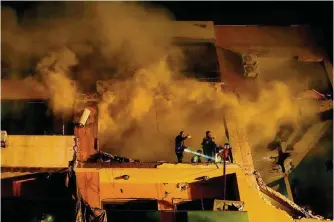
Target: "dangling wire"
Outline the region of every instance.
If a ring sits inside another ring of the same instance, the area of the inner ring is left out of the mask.
[[[156,101],[156,90],[155,93],[153,97],[154,99],[155,112],[156,120],[156,124],[157,132],[160,133],[159,128],[158,119],[158,115]]]
[[[229,142],[230,140],[229,133],[228,129],[227,124],[225,113],[225,110],[223,113],[223,121],[225,132],[226,137]]]

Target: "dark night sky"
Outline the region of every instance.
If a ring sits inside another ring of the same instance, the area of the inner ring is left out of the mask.
[[[333,1],[295,1],[259,2],[246,2],[242,1],[226,2],[211,1],[209,2],[162,2],[156,3],[166,7],[172,11],[177,20],[210,20],[219,25],[280,25],[310,25],[318,35],[323,36],[323,42],[320,43],[325,47],[331,59],[333,59]]]
[[[181,2],[162,2],[154,2],[154,3],[165,7],[172,11],[177,20],[203,20],[214,21],[215,24],[228,25],[289,25],[293,24],[310,25],[318,33],[320,32],[323,37],[323,41],[321,43],[326,49],[332,59],[333,49],[333,1],[315,1],[309,2],[305,1],[301,1],[253,2],[245,2],[239,1],[229,2],[225,1],[193,2],[189,2],[185,1]],[[11,2],[1,2],[2,5],[10,6],[16,9],[19,14],[25,10],[35,6],[37,4],[46,4],[42,2]]]

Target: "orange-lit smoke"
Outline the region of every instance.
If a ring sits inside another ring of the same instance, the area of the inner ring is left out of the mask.
[[[20,25],[12,21],[7,23],[2,33],[4,39],[2,45],[11,51],[4,58],[13,67],[25,67],[32,58],[41,58],[36,70],[40,75],[43,83],[51,93],[52,108],[57,112],[71,112],[76,92],[85,92],[88,86],[95,85],[96,81],[110,79],[107,91],[103,93],[102,98],[99,104],[99,139],[101,148],[108,152],[149,161],[163,160],[174,161],[174,138],[182,129],[193,136],[186,144],[198,149],[206,130],[211,130],[219,144],[224,143],[226,139],[223,118],[224,109],[228,114],[228,121],[245,126],[252,144],[257,145],[266,143],[274,137],[282,121],[296,125],[300,121],[299,106],[292,98],[289,88],[284,83],[274,82],[263,88],[255,101],[240,100],[233,93],[223,93],[208,83],[199,82],[193,79],[180,79],[175,67],[168,67],[166,57],[172,46],[173,29],[171,16],[164,10],[132,3],[95,3],[66,3],[62,14],[48,11],[53,16],[43,14],[49,19],[42,20],[38,17]],[[15,40],[19,42],[16,46],[10,38],[14,31],[23,34]],[[182,55],[175,53],[173,59],[182,62]],[[78,88],[72,85],[71,78],[77,79]],[[71,66],[77,66],[77,71],[70,71]],[[68,7],[72,4],[76,4],[75,9]],[[12,57],[18,53],[19,57]],[[311,105],[308,110],[313,110]],[[5,12],[12,15],[10,11]]]
[[[68,76],[70,67],[76,65],[77,61],[74,53],[66,48],[52,53],[42,59],[38,64],[36,70],[41,76],[42,81],[48,90],[50,95],[51,101],[51,107],[56,114],[68,114],[72,112],[76,94],[77,91],[76,86],[73,81],[70,80]]]
[[[195,149],[200,148],[200,144],[206,130],[211,130],[215,136],[218,144],[222,144],[227,140],[223,123],[223,114],[225,110],[230,123],[236,123],[246,129],[252,145],[264,145],[271,141],[277,132],[281,124],[290,124],[297,126],[302,119],[300,112],[300,107],[293,98],[287,86],[279,82],[274,82],[268,85],[268,88],[262,90],[257,100],[252,102],[245,100],[238,101],[237,97],[230,93],[223,93],[208,83],[199,82],[191,79],[174,80],[164,61],[147,69],[138,71],[131,81],[118,82],[110,83],[109,91],[103,95],[103,99],[99,106],[99,128],[100,144],[105,146],[117,153],[147,160],[174,160],[173,153],[173,140],[179,131],[184,130],[193,136],[186,144]],[[156,76],[163,76],[163,79],[151,78]],[[315,109],[309,104],[308,109]]]

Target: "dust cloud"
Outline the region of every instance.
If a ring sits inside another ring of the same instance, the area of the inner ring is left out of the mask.
[[[303,119],[300,114],[301,107],[294,100],[288,86],[280,82],[273,82],[262,88],[256,100],[239,100],[233,93],[224,93],[210,84],[183,77],[179,72],[179,67],[169,67],[167,60],[172,59],[182,66],[183,57],[179,50],[172,44],[173,36],[173,17],[166,10],[141,3],[95,2],[58,3],[57,8],[51,8],[56,3],[43,3],[38,9],[28,12],[20,20],[10,8],[2,8],[2,29],[2,61],[13,70],[35,67],[35,77],[48,91],[51,98],[51,106],[56,114],[64,113],[71,114],[76,94],[95,91],[96,80],[110,80],[98,103],[99,143],[104,151],[146,161],[154,161],[158,160],[175,161],[174,152],[174,138],[182,129],[193,136],[185,143],[195,150],[199,147],[206,130],[212,130],[218,144],[224,143],[226,139],[223,118],[224,110],[228,113],[229,121],[234,121],[246,127],[252,145],[264,144],[274,137],[280,125],[288,123],[297,126]],[[311,114],[314,106],[308,105],[308,109]]]

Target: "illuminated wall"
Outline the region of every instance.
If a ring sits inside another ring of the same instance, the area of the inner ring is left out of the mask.
[[[9,135],[7,138],[7,144],[6,148],[1,148],[1,166],[4,167],[68,167],[68,162],[73,159],[73,154],[74,136],[29,136]]]
[[[123,199],[157,199],[159,210],[172,210],[174,202],[178,199],[194,199],[203,197],[221,199],[223,187],[221,182],[202,187],[196,179],[203,176],[209,176],[212,180],[222,176],[222,166],[208,165],[197,166],[186,164],[163,164],[155,168],[104,168],[98,169],[78,168],[77,171],[79,180],[78,183],[83,196],[93,207],[102,207],[102,203],[106,203]],[[240,201],[245,201],[244,211],[246,211],[250,222],[259,222],[264,221],[269,222],[294,221],[286,212],[275,207],[258,191],[254,177],[246,174],[243,170],[234,165],[230,165],[227,169],[227,174],[235,173],[236,177]],[[177,183],[183,182],[194,183],[194,185],[183,191],[177,188]],[[120,177],[123,175],[128,175],[129,179],[125,180]]]

